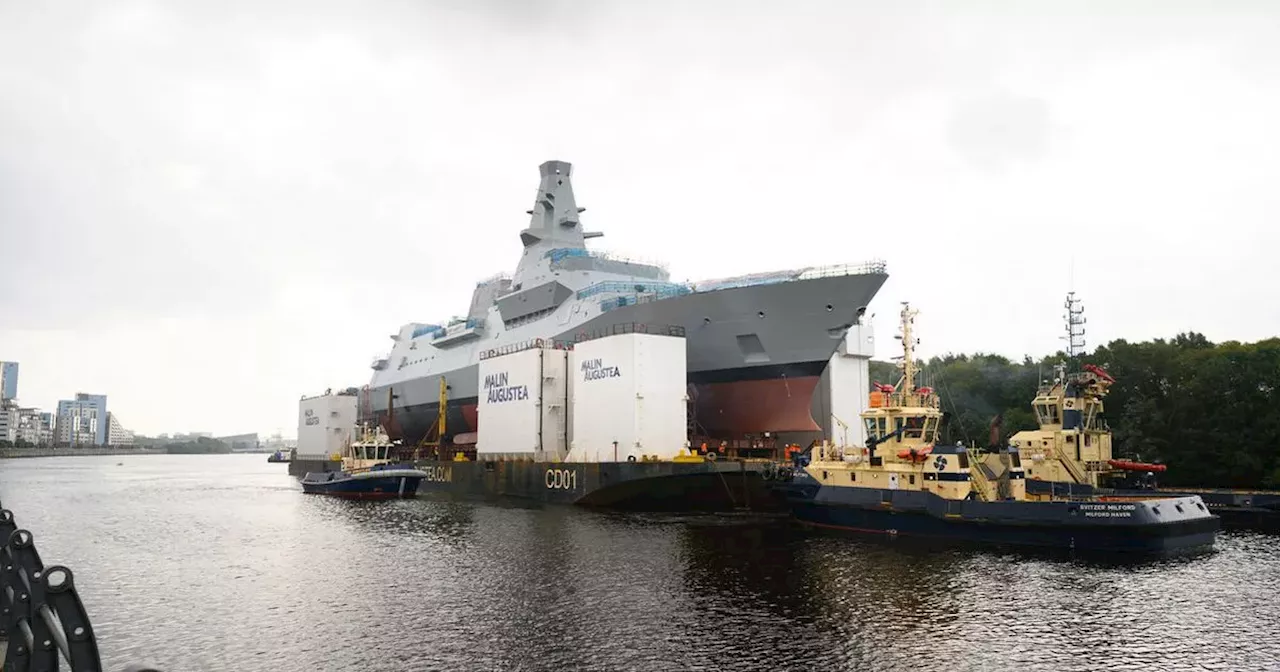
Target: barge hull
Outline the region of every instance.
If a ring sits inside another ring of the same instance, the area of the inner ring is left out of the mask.
[[[575,463],[542,463],[530,461],[455,461],[428,460],[415,462],[413,466],[427,473],[418,491],[422,494],[488,499],[512,498],[544,503],[567,504],[636,511],[729,511],[734,510],[781,511],[783,502],[771,493],[762,477],[763,464],[743,460]]]

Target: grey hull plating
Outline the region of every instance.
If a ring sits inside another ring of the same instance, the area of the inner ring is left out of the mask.
[[[518,233],[523,248],[513,273],[478,281],[467,312],[445,325],[408,323],[392,336],[392,352],[371,362],[374,372],[361,404],[363,418],[383,424],[391,436],[410,446],[419,443],[434,420],[442,376],[449,385],[450,406],[461,406],[445,434],[477,431],[475,409],[460,401],[477,397],[477,366],[485,353],[508,351],[547,341],[570,341],[617,332],[617,327],[681,328],[687,343],[687,371],[691,383],[717,386],[695,401],[703,429],[733,435],[771,431],[819,431],[807,414],[816,380],[887,278],[886,265],[877,261],[855,266],[809,267],[690,283],[672,282],[666,267],[586,249],[586,241],[604,234],[584,230],[572,184],[572,163],[552,159],[539,165],[539,183],[527,226]],[[780,395],[758,381],[782,382]],[[747,408],[751,399],[764,400],[758,408]],[[757,385],[738,386],[745,375]]]
[[[780,510],[781,502],[765,485],[759,465],[739,461],[687,462],[540,463],[519,461],[501,462],[464,462],[427,460],[415,462],[415,466],[427,473],[418,490],[419,495],[444,495],[468,498],[511,498],[543,503],[568,504],[641,511],[675,511]]]
[[[616,325],[643,324],[679,326],[685,328],[689,383],[720,382],[820,375],[860,310],[865,309],[889,276],[882,273],[826,277],[697,293],[616,308],[580,325],[548,333],[547,339],[571,341],[580,333],[598,333]],[[418,443],[435,421],[441,374],[449,383],[452,414],[447,423],[458,432],[472,430],[457,407],[475,403],[478,387],[478,350],[469,365],[450,371],[371,388],[362,406],[378,417],[387,412],[389,391],[394,395],[394,416],[405,444]]]

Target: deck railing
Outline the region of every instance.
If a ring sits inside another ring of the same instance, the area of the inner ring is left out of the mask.
[[[860,264],[846,264],[810,267],[701,281],[692,284],[695,292],[705,292],[821,278],[859,275],[882,274],[886,272],[887,266],[884,261],[876,260]]]
[[[563,260],[573,258],[587,258],[650,267],[664,271],[668,271],[668,265],[661,261],[630,256],[612,252],[591,250],[580,248],[556,248],[546,252],[543,256],[549,259],[552,267],[558,267]]]

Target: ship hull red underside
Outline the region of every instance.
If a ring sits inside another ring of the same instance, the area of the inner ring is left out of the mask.
[[[816,432],[822,430],[813,417],[813,400],[825,361],[811,364],[789,366],[786,371],[755,371],[756,377],[724,372],[690,376],[690,393],[694,403],[699,432],[715,437],[732,438],[766,432]],[[386,412],[377,413],[377,420],[393,438],[412,444],[435,438],[433,429],[438,417],[438,404],[425,404],[409,407],[396,407],[389,423]],[[473,397],[453,400],[447,406],[446,435],[450,437],[478,431],[478,399]]]

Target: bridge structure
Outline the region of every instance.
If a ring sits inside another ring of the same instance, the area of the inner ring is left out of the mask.
[[[11,511],[0,506],[0,607],[0,659],[4,672],[56,672],[63,669],[75,672],[102,672],[103,668],[94,631],[75,586],[73,572],[63,565],[44,565],[35,546],[34,537],[30,531],[18,528]],[[160,672],[146,665],[129,664],[120,672]]]

